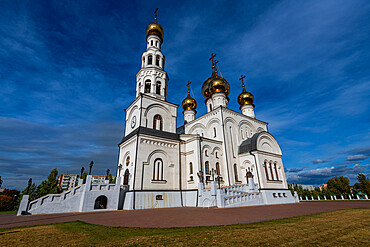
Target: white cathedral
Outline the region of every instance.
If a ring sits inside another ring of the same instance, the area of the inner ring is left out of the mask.
[[[81,194],[73,205],[73,200],[66,200],[67,196],[51,195],[30,202],[22,201],[23,207],[19,213],[44,213],[90,211],[97,209],[115,210],[120,209],[141,209],[171,207],[228,207],[288,203],[296,203],[298,198],[289,192],[282,161],[282,153],[278,143],[268,131],[267,123],[255,118],[254,109],[254,96],[244,88],[244,76],[240,77],[243,87],[238,97],[240,112],[228,109],[230,86],[227,80],[218,74],[216,56],[211,54],[212,75],[203,82],[202,91],[207,109],[207,114],[196,117],[197,102],[190,96],[190,83],[188,83],[188,95],[182,102],[184,125],[177,128],[177,109],[178,105],[167,101],[168,75],[164,69],[165,58],[161,51],[164,32],[156,17],[154,22],[149,24],[146,29],[147,50],[142,54],[142,66],[136,76],[136,97],[126,109],[125,135],[119,145],[119,156],[117,170],[117,183],[112,185],[106,184],[98,185],[92,184],[89,177],[84,185],[81,180],[79,185],[70,191],[71,197]],[[64,209],[58,209],[58,200]]]

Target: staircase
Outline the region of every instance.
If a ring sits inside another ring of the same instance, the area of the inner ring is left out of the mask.
[[[251,184],[251,185],[246,184],[236,185],[225,187],[221,189],[223,193],[220,193],[221,196],[223,196],[223,203],[224,207],[239,207],[244,206],[259,205],[263,204],[263,200],[262,195],[258,190],[256,186],[252,183]]]

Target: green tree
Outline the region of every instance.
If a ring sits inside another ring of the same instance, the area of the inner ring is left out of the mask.
[[[37,197],[41,197],[48,194],[56,194],[61,192],[61,191],[58,186],[57,176],[58,174],[57,168],[54,168],[50,173],[47,178],[47,180],[42,181],[40,185],[37,188]]]
[[[356,191],[359,191],[368,195],[370,195],[370,179],[365,176],[366,175],[359,173],[357,179],[358,179],[358,183],[355,183],[354,187]]]
[[[350,189],[349,180],[347,177],[339,176],[341,177],[334,177],[328,180],[327,185],[327,187],[330,193],[337,195],[337,196],[341,194],[346,194],[350,193]]]

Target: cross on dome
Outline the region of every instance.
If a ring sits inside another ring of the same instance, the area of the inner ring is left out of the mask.
[[[240,76],[242,77],[238,79],[242,81],[242,85],[243,89],[245,89],[244,78],[246,78],[246,76],[242,75]]]

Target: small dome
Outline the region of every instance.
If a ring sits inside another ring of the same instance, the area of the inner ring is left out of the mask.
[[[246,91],[244,87],[243,90],[239,95],[238,98],[238,102],[240,106],[249,105],[253,105],[254,99],[254,97],[252,93]]]
[[[210,84],[213,78],[212,76],[210,77],[206,80],[204,82],[202,86],[202,93],[206,100],[210,98],[211,96],[210,88]]]
[[[220,76],[216,76],[216,77],[212,79],[209,86],[211,94],[216,93],[225,93],[227,97],[228,96],[230,91],[230,86],[227,80],[224,78]]]
[[[146,29],[146,33],[147,37],[150,35],[155,35],[161,38],[161,40],[163,40],[164,32],[163,28],[162,27],[159,23],[155,22],[153,22],[149,24]]]
[[[188,94],[188,95],[182,102],[182,106],[184,111],[187,110],[195,110],[197,106],[196,100],[190,96],[190,94]]]

